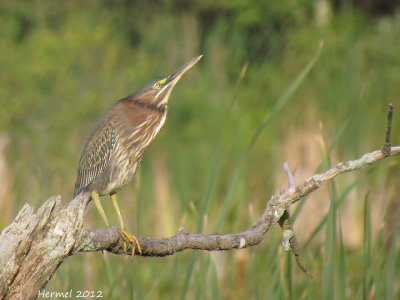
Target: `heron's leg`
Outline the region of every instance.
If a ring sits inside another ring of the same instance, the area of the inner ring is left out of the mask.
[[[92,198],[101,217],[105,223],[108,228],[110,226],[107,218],[103,208],[100,201],[99,193],[95,191],[92,191]]]
[[[128,242],[132,243],[133,247],[132,251],[132,255],[133,257],[135,251],[135,247],[133,243],[134,242],[136,243],[139,253],[141,253],[141,247],[138,240],[137,239],[134,235],[127,232],[124,225],[121,213],[118,206],[116,197],[116,193],[111,193],[110,195],[117,217],[119,224],[120,229],[122,238],[124,239],[124,250],[126,253],[126,242]]]

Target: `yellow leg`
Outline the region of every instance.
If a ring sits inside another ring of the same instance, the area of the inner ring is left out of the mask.
[[[136,243],[139,253],[141,253],[142,252],[141,247],[138,240],[137,239],[133,234],[128,233],[125,229],[125,227],[123,221],[117,202],[115,193],[110,194],[110,195],[117,217],[119,224],[120,229],[122,238],[124,239],[124,250],[126,253],[126,242],[132,243],[133,246],[132,253],[132,257],[134,254],[135,250],[135,246],[133,243],[134,242]]]
[[[92,198],[101,217],[105,223],[108,228],[110,226],[107,218],[103,208],[100,201],[99,195],[96,191],[92,191]]]

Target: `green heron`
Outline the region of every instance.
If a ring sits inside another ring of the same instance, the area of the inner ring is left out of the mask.
[[[195,65],[202,56],[201,55],[189,61],[170,75],[158,78],[147,84],[131,95],[116,102],[95,124],[86,142],[79,162],[74,193],[74,197],[83,192],[91,193],[92,198],[105,224],[109,228],[109,223],[100,201],[100,195],[110,195],[119,224],[120,234],[124,241],[124,249],[126,253],[126,243],[136,243],[139,253],[141,248],[136,237],[126,231],[116,198],[116,192],[129,182],[135,174],[145,151],[164,125],[166,119],[170,94],[176,84],[185,72]]]

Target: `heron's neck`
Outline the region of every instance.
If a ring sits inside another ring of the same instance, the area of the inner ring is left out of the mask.
[[[155,104],[151,104],[144,102],[139,99],[134,99],[130,101],[134,102],[137,105],[150,110],[156,110],[160,112],[166,112],[168,108],[167,105],[168,104],[159,105]]]

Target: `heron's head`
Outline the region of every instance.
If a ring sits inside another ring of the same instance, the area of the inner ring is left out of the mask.
[[[149,105],[156,106],[160,108],[164,107],[168,102],[171,92],[177,83],[186,71],[187,71],[191,68],[201,59],[202,55],[193,58],[178,69],[169,75],[160,77],[147,84],[130,96],[145,103]]]

